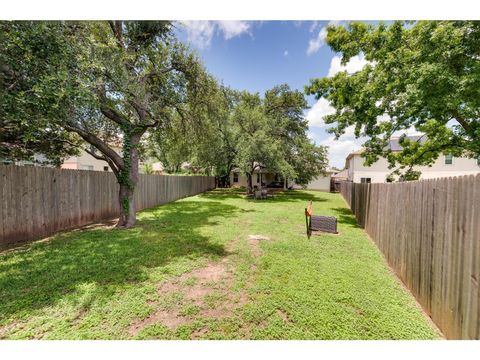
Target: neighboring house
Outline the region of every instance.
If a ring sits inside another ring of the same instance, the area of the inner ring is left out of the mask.
[[[341,171],[336,173],[331,176],[334,181],[343,181],[348,180],[348,169],[345,169]]]
[[[313,180],[306,185],[306,189],[308,190],[329,191],[331,190],[331,185],[332,177],[338,172],[336,171],[331,169],[327,169],[324,175],[318,177]],[[297,187],[300,188],[300,186]]]
[[[75,169],[82,170],[101,171],[105,171],[112,172],[112,170],[106,161],[96,159],[85,151],[86,150],[81,150],[79,156],[72,156],[65,160],[61,166],[62,169]],[[159,162],[147,161],[152,164],[153,172],[156,174],[161,174],[163,171],[163,166]],[[144,173],[145,162],[139,162],[139,173]],[[119,154],[121,154],[121,146],[113,146],[111,145],[109,146]]]
[[[441,154],[438,158],[431,166],[417,166],[412,169],[417,171],[421,171],[421,175],[420,179],[427,179],[476,174],[480,173],[480,159],[474,159],[463,157],[454,157],[448,154]],[[387,182],[387,177],[393,171],[388,166],[388,162],[385,158],[381,158],[376,162],[370,166],[363,165],[365,159],[360,156],[364,150],[362,149],[351,153],[347,156],[345,166],[348,172],[348,176],[347,180],[357,183],[382,183]],[[389,144],[391,151],[401,151],[401,147],[398,138],[392,138]],[[420,137],[412,137],[409,139],[416,140],[421,140]]]
[[[283,178],[279,175],[271,172],[265,169],[258,169],[253,172],[252,179],[252,183],[253,187],[262,185],[265,186],[270,186],[281,187],[283,183]],[[325,175],[320,176],[311,181],[306,187],[306,189],[311,190],[330,191],[331,183],[331,176],[336,173],[336,171],[328,169]],[[247,187],[247,176],[241,173],[241,172],[238,168],[234,168],[230,174],[230,185],[236,187]],[[287,185],[288,187],[292,187],[296,189],[300,189],[304,187],[296,184],[290,180]]]
[[[273,173],[265,169],[257,169],[253,172],[252,179],[252,186],[259,186],[263,184],[267,186],[275,182],[279,182],[282,180]],[[230,182],[231,186],[240,187],[247,187],[248,183],[246,175],[241,173],[240,169],[234,168],[230,173]]]
[[[76,169],[80,170],[103,171],[112,171],[110,167],[107,162],[95,158],[89,154],[85,150],[81,150],[79,156],[73,156],[66,159],[61,166],[62,169]],[[121,147],[110,147],[118,153],[121,154]],[[98,151],[95,152],[98,153]]]
[[[152,164],[152,169],[154,174],[158,174],[159,175],[163,174],[164,170],[164,167],[162,163],[160,162],[155,162],[153,163]]]

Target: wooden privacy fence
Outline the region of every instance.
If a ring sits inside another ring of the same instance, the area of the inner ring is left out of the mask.
[[[114,173],[79,170],[64,170],[41,167],[0,165],[0,246],[42,238],[63,230],[76,228],[96,221],[113,218],[119,216],[118,186]],[[140,175],[135,195],[135,199],[137,210],[153,207],[215,188],[215,177],[199,176],[180,176]]]
[[[436,324],[449,339],[480,339],[480,303],[479,299],[480,263],[480,175],[462,177],[446,178],[391,184],[356,184],[349,182],[342,182],[340,191],[354,213],[359,223],[367,232],[383,253],[388,262],[411,291]]]

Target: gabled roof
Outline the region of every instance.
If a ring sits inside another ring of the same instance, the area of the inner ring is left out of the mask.
[[[389,144],[383,149],[387,150],[389,149],[392,151],[400,151],[402,150],[402,146],[400,144],[400,137],[392,137],[389,142]],[[411,141],[423,143],[427,140],[425,135],[418,135],[416,136],[407,136],[405,137]]]
[[[389,142],[384,148],[384,150],[398,151],[402,151],[402,146],[400,144],[400,138],[402,137],[394,137],[390,138]],[[406,138],[412,141],[417,141],[421,143],[423,143],[427,140],[425,135],[417,135],[415,136],[406,136]],[[346,158],[347,161],[352,157],[355,155],[359,155],[361,154],[366,150],[363,148],[359,149],[359,150],[349,153]]]
[[[366,149],[362,148],[358,150],[350,153],[347,156],[346,161],[348,162],[349,159],[355,155],[359,155],[363,153],[365,150]]]
[[[336,174],[331,176],[333,178],[348,178],[348,169],[345,169],[341,171]]]

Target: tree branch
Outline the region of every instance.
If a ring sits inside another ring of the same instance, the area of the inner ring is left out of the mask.
[[[107,161],[107,158],[103,156],[101,156],[92,151],[87,148],[84,148],[84,152],[85,151],[90,155],[96,159],[98,160]]]
[[[122,39],[122,21],[108,21],[108,22],[113,33],[116,39],[118,46],[123,49],[125,48],[125,45]]]
[[[109,165],[112,170],[117,177],[118,177],[119,171],[115,164],[114,165],[113,161],[108,158],[107,157],[98,155],[91,151],[87,148],[84,149],[84,150],[93,157],[98,160],[106,161]]]
[[[450,111],[453,116],[455,120],[457,120],[462,127],[463,127],[466,132],[466,133],[470,134],[474,131],[473,130],[471,126],[467,120],[459,113],[457,109],[451,109]]]
[[[109,147],[106,143],[96,136],[86,131],[71,124],[64,125],[66,130],[71,131],[76,133],[86,141],[96,147],[106,158],[111,160],[116,166],[119,169],[123,168],[124,164],[123,160],[118,153]]]
[[[131,123],[127,120],[118,112],[112,108],[108,104],[108,99],[106,95],[105,85],[103,83],[99,83],[96,88],[96,92],[100,102],[100,110],[102,114],[119,125],[127,126],[131,126]]]

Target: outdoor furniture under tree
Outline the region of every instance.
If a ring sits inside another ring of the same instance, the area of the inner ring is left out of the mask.
[[[319,231],[337,234],[337,219],[332,216],[327,216],[313,215],[313,205],[311,200],[309,204],[305,210],[306,224],[307,232],[307,236],[310,237],[313,229],[313,231]]]
[[[264,199],[273,198],[273,195],[268,193],[267,189],[258,189],[254,191],[254,197],[256,200],[260,200]]]

